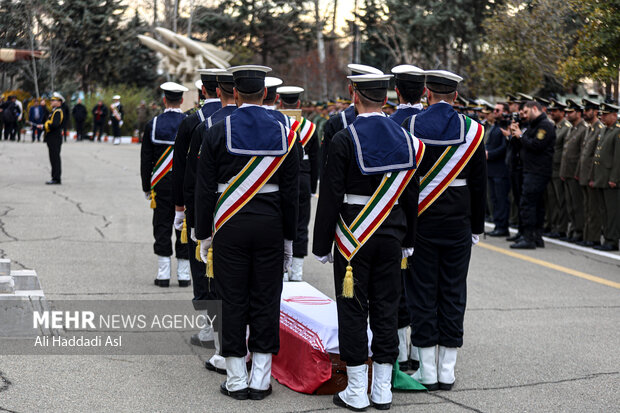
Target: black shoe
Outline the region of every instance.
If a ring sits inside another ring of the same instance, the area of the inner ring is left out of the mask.
[[[592,247],[596,244],[594,242],[590,241],[583,240],[575,243],[577,244],[577,245],[585,247]]]
[[[61,183],[61,181],[59,180],[52,179],[44,183],[47,185],[60,185]]]
[[[391,403],[376,403],[371,400],[370,402],[371,406],[378,410],[389,410],[391,407]]]
[[[213,349],[215,348],[213,340],[207,341],[203,341],[199,339],[198,334],[195,334],[191,336],[190,341],[191,344],[197,346],[209,349]]]
[[[215,372],[219,374],[225,375],[227,374],[226,369],[221,369],[214,366],[210,361],[206,361],[205,363],[205,367],[207,370]]]
[[[511,245],[510,246],[511,249],[536,249],[536,243],[531,241],[528,241],[524,239],[521,240]]]
[[[439,383],[427,384],[420,383],[430,392],[431,391],[435,391],[439,390]]]
[[[568,239],[568,242],[575,243],[577,243],[583,241],[583,238],[580,236],[575,236],[573,237]]]
[[[501,237],[509,235],[509,231],[506,229],[494,229],[494,230],[486,234],[489,236],[494,237]]]
[[[512,236],[506,238],[506,241],[509,241],[514,242],[518,240],[518,239],[522,237],[521,233],[519,232],[518,232]]]
[[[604,251],[608,252],[613,251],[618,251],[619,249],[619,248],[616,244],[616,246],[609,244],[602,244],[604,245],[594,246],[593,248],[600,251]]]
[[[249,399],[254,400],[261,400],[268,396],[272,393],[272,387],[270,384],[268,390],[258,390],[250,388],[249,389]]]
[[[407,361],[399,362],[399,367],[400,371],[405,372],[406,372],[412,369],[410,369],[410,364],[408,359]]]
[[[179,287],[189,287],[191,284],[191,280],[179,280]]]
[[[543,236],[550,238],[556,239],[561,237],[560,233],[551,231],[551,232],[544,233]]]
[[[564,242],[570,242],[570,240],[571,238],[566,235],[562,236],[561,236],[557,239]]]
[[[241,389],[243,390],[233,391],[229,391],[226,387],[226,381],[221,384],[220,388],[220,392],[225,395],[237,400],[247,400],[249,396],[249,388]]]
[[[338,393],[335,393],[333,397],[333,404],[340,407],[346,408],[350,410],[359,412],[364,411],[366,411],[366,407],[362,408],[356,408],[347,404],[346,402],[341,399]]]
[[[415,371],[419,369],[419,361],[417,360],[409,359],[408,364],[409,364],[410,370]]]
[[[543,248],[545,247],[544,240],[541,238],[537,238],[535,241],[536,247]]]
[[[166,280],[155,279],[154,282],[155,285],[162,287],[169,287],[169,280],[170,279]]]
[[[455,383],[449,383],[451,384],[445,383],[443,383],[439,382],[438,385],[439,385],[439,389],[442,390],[447,391],[451,390],[454,384]]]

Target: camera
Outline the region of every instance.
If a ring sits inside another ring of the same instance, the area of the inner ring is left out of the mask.
[[[514,112],[516,113],[512,113],[510,116],[512,122],[515,122],[519,124],[521,121],[520,117],[518,112]]]
[[[502,114],[502,116],[500,120],[498,121],[499,127],[503,129],[507,129],[509,128],[512,121],[512,114]]]

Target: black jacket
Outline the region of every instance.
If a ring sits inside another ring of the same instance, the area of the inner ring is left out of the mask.
[[[487,140],[485,144],[485,148],[488,154],[487,163],[487,172],[489,177],[504,177],[508,176],[508,169],[506,163],[506,159],[507,141],[501,131],[501,129],[497,123],[492,126]]]
[[[85,121],[87,116],[87,114],[86,107],[82,104],[78,103],[73,107],[72,114],[77,124]]]
[[[226,149],[226,135],[225,122],[221,120],[204,133],[204,139],[200,150],[197,168],[195,195],[195,213],[196,235],[197,239],[205,239],[211,236],[216,202],[219,196],[217,189],[218,183],[227,183],[242,170],[251,158],[250,156],[233,155]],[[275,173],[271,177],[267,183],[279,185],[279,191],[271,193],[257,194],[236,214],[279,216],[282,218],[284,239],[295,240],[298,214],[298,180],[300,155],[299,146],[294,144],[288,155]]]
[[[312,252],[318,256],[326,256],[332,249],[338,220],[341,215],[346,224],[350,224],[365,206],[361,205],[343,204],[345,194],[372,196],[383,178],[383,174],[363,175],[358,165],[355,154],[354,144],[347,130],[342,130],[333,136],[329,146],[328,159],[319,190],[319,201],[316,213]],[[413,247],[415,238],[419,189],[417,173],[411,180],[400,197],[398,204],[393,207],[389,215],[373,235],[384,235],[396,237],[402,244],[403,248]]]
[[[521,142],[520,157],[523,164],[523,173],[532,173],[545,176],[551,176],[552,172],[552,166],[555,138],[555,126],[547,117],[544,113],[537,118],[530,122],[527,129],[519,141]]]

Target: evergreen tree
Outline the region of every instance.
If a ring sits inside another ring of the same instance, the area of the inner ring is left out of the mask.
[[[137,12],[122,31],[122,38],[117,40],[121,43],[120,56],[116,59],[117,63],[117,68],[111,73],[111,82],[130,84],[140,87],[153,87],[155,82],[158,77],[157,71],[158,59],[155,53],[150,49],[142,45],[137,39],[137,35],[147,33],[148,27],[140,18]]]

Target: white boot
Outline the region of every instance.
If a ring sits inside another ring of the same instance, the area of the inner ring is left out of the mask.
[[[303,265],[304,259],[302,258],[297,257],[293,257],[291,266],[289,274],[289,280],[292,281],[302,281],[303,275]]]
[[[407,333],[409,328],[405,327],[398,330],[398,334],[399,342],[398,348],[399,352],[397,359],[400,365],[408,361],[409,357],[408,352]]]
[[[189,286],[191,278],[190,273],[190,264],[188,259],[177,259],[177,277],[180,286]]]
[[[420,364],[419,369],[411,376],[417,381],[425,386],[430,391],[438,389],[436,352],[436,347],[418,348]]]
[[[158,256],[158,272],[157,276],[155,280],[155,284],[164,287],[169,287],[169,282],[171,275],[171,261],[170,257]]]
[[[233,392],[242,390],[247,389],[248,385],[248,379],[246,363],[244,357],[226,357],[226,363],[227,379],[225,387],[228,391]]]
[[[450,390],[455,381],[455,375],[454,371],[457,358],[457,348],[450,348],[442,346],[439,346],[438,357],[438,375],[439,387],[443,390]]]
[[[250,389],[257,390],[268,390],[270,386],[272,359],[272,353],[260,353],[252,352],[252,368],[250,374],[249,385]]]
[[[343,407],[341,403],[343,403],[357,409],[364,409],[370,405],[367,393],[368,387],[368,366],[365,364],[357,366],[346,366],[348,379],[346,389],[334,395],[334,403]]]
[[[113,140],[113,144],[115,145],[119,145],[120,143],[120,138],[115,137]]]
[[[208,370],[213,371],[220,373],[226,373],[226,359],[220,355],[220,346],[218,334],[217,332],[213,332],[213,336],[215,351],[214,355],[205,363],[205,366]]]
[[[392,375],[393,365],[388,363],[380,364],[373,361],[372,382],[372,386],[370,399],[374,407],[378,409],[385,410],[389,409],[392,401],[391,383]]]

